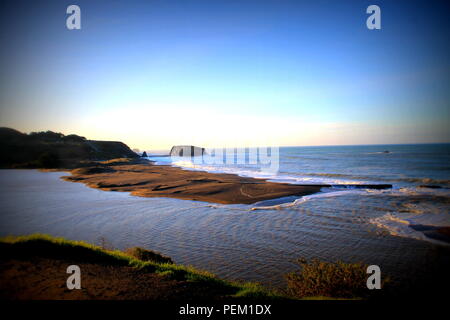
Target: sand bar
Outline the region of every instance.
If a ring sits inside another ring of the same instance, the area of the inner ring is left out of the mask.
[[[99,162],[93,166],[73,169],[70,176],[61,177],[66,181],[79,182],[83,183],[90,187],[108,191],[116,191],[129,192],[133,195],[145,197],[168,197],[189,200],[193,200],[225,204],[252,204],[260,201],[291,196],[303,196],[319,192],[323,188],[331,185],[299,185],[270,182],[263,179],[249,178],[231,174],[210,173],[201,171],[184,170],[180,168],[164,165],[156,165],[149,161],[143,160],[113,160],[115,161]]]

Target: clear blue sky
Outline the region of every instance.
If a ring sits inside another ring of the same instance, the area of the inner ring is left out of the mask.
[[[248,144],[269,145],[295,145],[450,142],[450,6],[448,1],[350,1],[220,0],[96,1],[26,1],[2,1],[0,28],[1,50],[0,57],[1,69],[0,126],[8,126],[24,131],[50,130],[83,135],[92,139],[121,140],[133,147],[144,149],[169,148],[172,144],[193,143],[207,146]],[[65,29],[66,9],[69,4],[80,5],[82,29],[74,31]],[[366,7],[374,3],[381,7],[382,30],[366,29]]]

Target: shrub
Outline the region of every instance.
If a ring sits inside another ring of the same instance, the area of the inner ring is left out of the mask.
[[[71,142],[80,143],[84,142],[87,139],[84,137],[73,134],[69,134],[69,135],[63,137],[62,139],[67,142]]]
[[[60,163],[60,159],[59,158],[56,154],[47,152],[45,152],[40,155],[36,162],[37,166],[44,168],[56,168],[58,167]]]
[[[59,133],[48,130],[49,131],[43,132],[45,131],[39,132],[31,132],[29,135],[30,138],[43,141],[59,141],[65,136],[61,133]]]
[[[300,265],[300,270],[287,274],[286,277],[288,285],[288,293],[294,297],[299,298],[318,296],[340,298],[360,298],[365,296],[369,292],[366,285],[367,277],[367,265],[359,263],[350,264],[339,261],[335,263],[324,262],[314,258],[310,263],[305,259],[300,259],[296,262]]]
[[[159,263],[173,263],[172,259],[159,253],[149,250],[138,247],[135,247],[125,250],[125,253],[137,259],[144,261],[151,261]]]

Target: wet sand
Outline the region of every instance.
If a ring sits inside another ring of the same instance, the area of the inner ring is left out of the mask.
[[[133,195],[145,197],[165,197],[225,204],[252,204],[261,201],[296,196],[303,196],[319,192],[323,188],[332,186],[324,184],[302,185],[270,182],[264,179],[249,178],[231,174],[210,173],[201,171],[184,170],[180,168],[163,165],[156,165],[152,162],[147,160],[114,159],[108,161],[98,162],[86,167],[70,170],[71,176],[61,177],[67,181],[83,183],[90,187],[108,191],[116,191],[129,192]],[[341,187],[384,189],[393,187],[390,185],[341,185]]]
[[[83,183],[90,187],[108,191],[116,191],[129,192],[133,195],[145,197],[165,197],[225,204],[251,204],[259,201],[290,196],[302,196],[319,192],[323,186],[319,185],[297,185],[269,182],[262,179],[246,178],[231,174],[219,174],[196,171],[191,171],[169,166],[155,165],[148,161],[142,161],[100,162],[95,166],[73,169],[70,176],[61,177],[67,181]]]

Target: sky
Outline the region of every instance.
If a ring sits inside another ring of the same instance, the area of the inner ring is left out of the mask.
[[[49,130],[70,134],[75,133],[91,139],[123,141],[131,147],[143,150],[166,149],[179,144],[192,144],[206,147],[223,146],[270,146],[379,144],[450,142],[450,9],[449,1],[383,1],[345,0],[335,1],[239,0],[170,0],[124,1],[74,0],[40,1],[6,0],[1,3],[0,40],[0,125],[26,132]],[[370,30],[366,27],[367,7],[373,3],[381,7],[381,30]],[[81,30],[68,30],[66,8],[73,3],[81,8]]]

